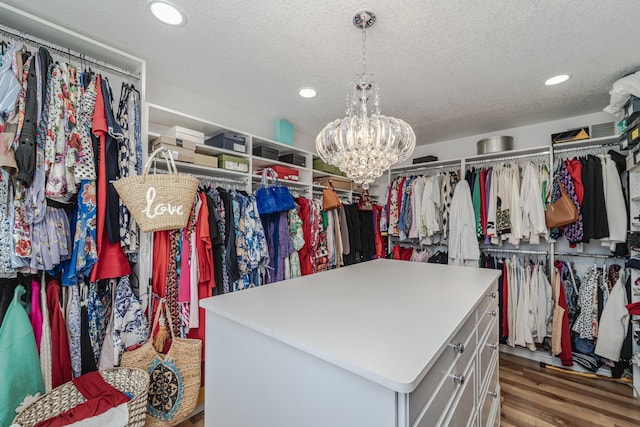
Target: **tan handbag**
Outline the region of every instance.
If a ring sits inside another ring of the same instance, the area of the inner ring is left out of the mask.
[[[332,184],[331,180],[328,181],[329,188],[324,188],[323,191],[322,202],[323,200],[323,210],[327,211],[329,210],[336,209],[342,206],[342,204]]]
[[[546,206],[545,216],[545,220],[547,227],[552,228],[561,227],[572,223],[578,220],[579,216],[578,210],[573,201],[566,191],[562,183],[559,183],[559,188],[562,196],[554,202]]]
[[[171,315],[164,299],[159,304],[151,330],[150,337],[145,344],[135,350],[123,353],[121,365],[125,367],[139,368],[148,373],[150,378],[147,405],[147,417],[146,426],[156,427],[177,425],[188,417],[197,405],[201,381],[201,364],[202,342],[196,339],[186,339],[175,337],[173,332]],[[153,344],[153,331],[158,323],[160,315],[164,311],[168,328],[171,332],[171,346],[168,352],[164,355],[156,351]]]
[[[199,183],[198,179],[192,176],[178,173],[171,151],[162,147],[151,153],[145,165],[142,175],[138,175],[121,178],[113,183],[115,188],[123,202],[134,218],[142,231],[149,232],[184,228],[187,224],[195,199],[196,191]],[[153,159],[161,153],[165,156],[169,174],[148,174]]]

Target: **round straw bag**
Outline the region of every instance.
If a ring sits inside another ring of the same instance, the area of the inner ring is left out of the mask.
[[[165,300],[161,299],[158,306],[148,341],[140,347],[124,353],[122,357],[121,365],[143,369],[149,374],[150,379],[147,404],[147,414],[146,427],[155,427],[174,426],[185,420],[196,407],[201,383],[201,365],[202,343],[199,339],[180,338],[175,336],[173,331],[171,314]],[[171,338],[171,346],[167,353],[163,355],[156,350],[153,344],[154,338],[153,332],[163,311],[166,317],[166,325],[170,332]]]
[[[127,404],[129,414],[128,427],[144,427],[146,420],[146,407],[149,383],[149,377],[145,370],[129,368],[116,368],[100,371],[100,374],[107,383],[122,392],[133,396]],[[50,391],[28,406],[14,418],[13,423],[23,427],[30,427],[40,422],[61,414],[86,401],[85,399],[70,380]]]
[[[113,184],[120,197],[133,216],[142,231],[149,232],[184,228],[188,222],[189,216],[195,200],[195,195],[199,182],[197,178],[187,175],[178,173],[171,151],[162,147],[152,153],[146,163],[142,175],[131,176],[116,180]],[[168,174],[148,174],[151,163],[161,151],[167,162]]]

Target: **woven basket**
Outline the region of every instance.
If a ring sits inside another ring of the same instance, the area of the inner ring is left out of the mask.
[[[116,180],[113,184],[120,197],[136,221],[142,231],[147,232],[178,229],[183,228],[187,225],[191,210],[195,200],[195,195],[199,182],[197,178],[183,174],[178,174],[177,169],[170,150],[162,147],[152,153],[146,163],[142,175],[131,176]],[[167,162],[169,174],[149,174],[150,164],[159,153],[163,154]]]
[[[144,427],[146,420],[146,406],[148,393],[149,377],[144,370],[132,368],[115,368],[99,372],[106,382],[118,390],[134,396],[127,404],[129,415],[128,427]],[[86,401],[82,395],[70,381],[50,391],[28,406],[14,418],[13,423],[25,427],[30,427],[41,421],[58,415]]]
[[[121,365],[145,369],[150,377],[150,382],[148,395],[146,427],[157,427],[174,426],[187,419],[197,405],[201,382],[201,366],[202,342],[196,339],[182,338],[175,336],[172,326],[171,314],[163,298],[157,309],[152,326],[149,340],[139,348],[123,353]],[[171,346],[167,353],[163,355],[157,352],[153,344],[153,332],[159,320],[161,311],[165,313],[167,324],[171,337]]]

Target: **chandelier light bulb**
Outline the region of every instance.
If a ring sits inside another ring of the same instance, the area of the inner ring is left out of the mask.
[[[416,140],[415,133],[409,124],[400,119],[382,115],[380,111],[379,90],[377,83],[370,81],[366,69],[366,29],[372,26],[376,20],[375,13],[368,11],[358,11],[353,19],[354,26],[362,29],[363,50],[363,71],[358,82],[351,84],[352,90],[347,96],[346,117],[329,122],[316,137],[316,150],[323,161],[337,167],[355,182],[362,185],[363,189],[368,189],[369,185],[393,165],[409,158],[414,151]],[[371,108],[367,107],[371,101]]]

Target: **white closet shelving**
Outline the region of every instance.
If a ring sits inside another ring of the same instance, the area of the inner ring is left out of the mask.
[[[228,180],[236,181],[236,187],[250,192],[257,188],[261,180],[260,170],[266,167],[278,165],[298,170],[299,181],[287,180],[280,180],[280,183],[289,187],[293,193],[309,198],[320,193],[325,186],[317,183],[317,178],[328,177],[345,180],[345,177],[313,169],[313,160],[319,157],[313,153],[299,148],[261,137],[236,129],[218,124],[206,119],[197,117],[162,106],[150,103],[146,103],[145,107],[148,119],[148,131],[147,138],[148,142],[165,133],[173,126],[183,127],[204,133],[205,139],[221,133],[229,133],[244,136],[246,140],[246,152],[241,152],[219,148],[203,144],[196,144],[196,153],[214,156],[225,154],[246,159],[249,163],[248,172],[242,172],[193,164],[184,162],[176,162],[180,172],[195,174],[215,181],[221,178]],[[301,166],[252,154],[255,147],[264,147],[277,150],[279,155],[295,154],[301,156],[305,159],[305,165]],[[340,197],[346,200],[351,200],[360,194],[353,185],[349,190],[343,189],[335,189]],[[164,168],[164,162],[158,161],[155,165],[160,168]],[[379,184],[372,184],[373,189],[379,188]]]
[[[546,145],[509,151],[464,157],[419,164],[406,165],[389,170],[388,178],[390,183],[396,176],[404,176],[435,173],[442,171],[457,170],[461,172],[460,178],[464,179],[464,172],[471,167],[480,167],[505,161],[541,158],[545,158],[550,166],[550,173],[553,174],[553,166],[556,159],[570,157],[607,147],[617,150],[618,135],[610,136],[552,145]],[[640,231],[640,164],[629,170],[630,176],[629,185],[630,217],[629,222],[631,231]],[[567,253],[566,242],[561,242],[542,243],[538,245],[523,244],[519,248],[515,248],[514,252],[548,253],[551,265],[556,257],[556,253]],[[556,366],[560,365],[559,360],[547,353],[541,351],[533,352],[523,348],[500,345],[501,351]],[[585,249],[585,258],[599,259],[611,253],[601,248],[592,246]],[[635,364],[633,368],[634,388],[635,397],[640,397],[640,368]],[[397,238],[389,238],[390,247],[395,244],[412,243],[412,240],[399,242]],[[602,368],[596,373],[603,375],[610,375],[608,369]],[[632,324],[635,331],[640,329],[640,320]],[[586,370],[574,364],[573,370],[587,372]],[[640,346],[634,342],[634,354],[640,350]],[[511,245],[506,247],[505,254],[514,249]],[[640,297],[635,298],[640,302]]]

